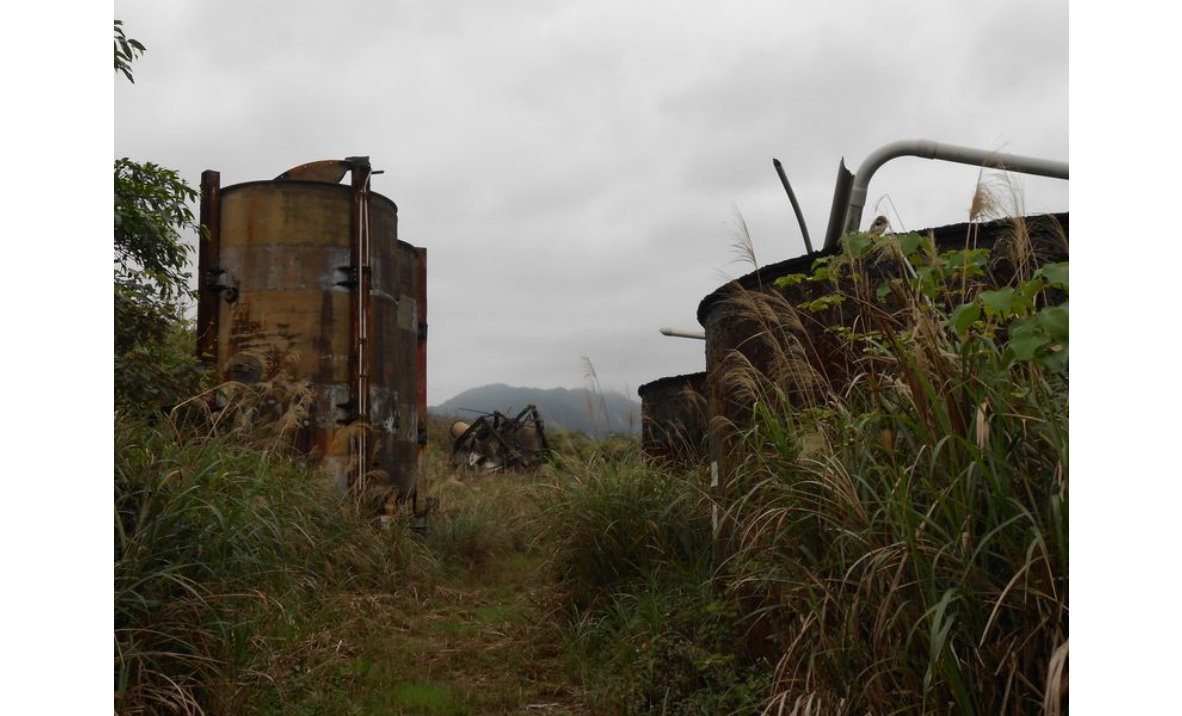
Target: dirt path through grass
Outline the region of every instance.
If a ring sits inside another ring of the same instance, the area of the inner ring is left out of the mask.
[[[407,714],[588,714],[578,688],[563,671],[563,653],[554,633],[542,558],[511,551],[493,555],[481,568],[458,571],[434,585],[411,589],[399,603],[374,612],[379,619],[364,647],[364,655],[354,660],[359,713]]]

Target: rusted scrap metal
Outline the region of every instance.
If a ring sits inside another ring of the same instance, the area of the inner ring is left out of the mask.
[[[452,464],[484,472],[534,468],[544,460],[549,449],[545,434],[544,423],[535,405],[528,405],[513,419],[498,411],[482,416],[470,424],[463,421],[456,421],[451,427],[451,435],[453,439]]]

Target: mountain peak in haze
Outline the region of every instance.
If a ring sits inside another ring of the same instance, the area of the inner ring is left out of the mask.
[[[548,389],[517,387],[496,383],[466,390],[437,406],[429,407],[429,413],[440,416],[450,416],[470,422],[479,414],[497,411],[512,417],[530,404],[536,405],[548,431],[580,431],[591,437],[602,438],[614,434],[640,434],[640,403],[618,392],[595,393],[585,388],[556,388]]]

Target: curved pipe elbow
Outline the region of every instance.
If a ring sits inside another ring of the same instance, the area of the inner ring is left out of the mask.
[[[942,143],[931,140],[918,139],[897,141],[882,146],[867,156],[856,172],[845,219],[843,234],[856,231],[860,223],[870,180],[876,171],[887,162],[898,157],[911,156],[952,162],[1062,179],[1069,180],[1069,164],[1065,162],[1025,156]]]

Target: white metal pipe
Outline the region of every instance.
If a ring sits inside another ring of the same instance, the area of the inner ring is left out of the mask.
[[[687,329],[678,329],[666,327],[662,327],[659,332],[666,336],[689,338],[701,340],[705,340],[706,336],[704,331]]]
[[[972,148],[920,139],[896,141],[883,146],[871,153],[864,161],[856,172],[846,215],[843,234],[858,230],[870,180],[874,173],[889,160],[903,156],[913,156],[993,168],[1016,172],[1069,180],[1069,164],[1065,162]]]

